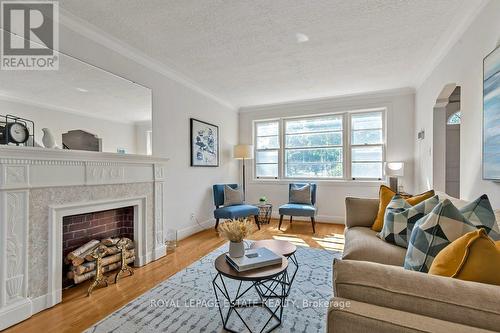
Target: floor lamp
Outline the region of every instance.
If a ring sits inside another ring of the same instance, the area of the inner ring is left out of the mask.
[[[243,175],[242,181],[243,193],[244,201],[246,197],[246,193],[245,182],[246,182],[245,175],[245,160],[248,159],[253,159],[253,145],[243,144],[242,144],[234,146],[233,152],[234,158],[243,160],[242,161],[242,177]]]

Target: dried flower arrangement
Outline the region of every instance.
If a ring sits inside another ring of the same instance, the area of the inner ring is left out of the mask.
[[[243,241],[244,238],[251,234],[253,228],[253,224],[246,218],[242,219],[228,220],[220,225],[218,229],[219,231],[219,235],[223,237],[229,241],[238,243]]]

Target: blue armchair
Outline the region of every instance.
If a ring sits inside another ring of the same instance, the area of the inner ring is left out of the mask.
[[[304,217],[310,217],[313,229],[313,233],[315,233],[315,219],[316,209],[315,205],[316,201],[316,193],[317,185],[312,183],[310,184],[311,188],[311,205],[306,204],[292,203],[290,199],[290,192],[293,187],[301,187],[307,184],[291,183],[293,184],[289,184],[289,203],[279,207],[280,220],[278,229],[282,228],[281,227],[284,215],[290,216],[290,223],[291,225],[293,216]]]
[[[243,218],[251,216],[254,216],[258,229],[260,230],[260,226],[258,221],[259,209],[258,207],[252,205],[242,204],[240,205],[224,206],[224,188],[225,184],[217,184],[213,186],[214,203],[216,208],[214,212],[214,216],[216,220],[215,228],[217,230],[220,219],[234,219]],[[234,189],[239,185],[236,184],[227,184],[229,186]]]

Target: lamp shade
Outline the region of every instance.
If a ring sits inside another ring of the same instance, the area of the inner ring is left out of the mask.
[[[385,165],[385,175],[391,177],[403,177],[404,175],[404,162],[386,162]]]
[[[233,152],[234,158],[239,159],[253,159],[253,154],[254,150],[253,149],[253,145],[243,144],[238,145],[234,146]]]

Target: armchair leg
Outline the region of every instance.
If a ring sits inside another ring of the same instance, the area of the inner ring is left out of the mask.
[[[293,218],[294,217],[290,216],[290,222],[289,220],[290,226],[292,224],[292,220]]]
[[[312,227],[313,229],[313,233],[315,233],[315,218],[313,217],[311,217]]]
[[[260,228],[259,217],[260,216],[256,215],[254,217],[256,225],[257,223],[258,230],[262,229]]]
[[[221,219],[216,219],[215,230],[217,230],[219,224],[219,220]]]
[[[280,230],[282,224],[283,218],[285,216],[281,215],[280,214],[280,219],[279,223],[278,230]]]

